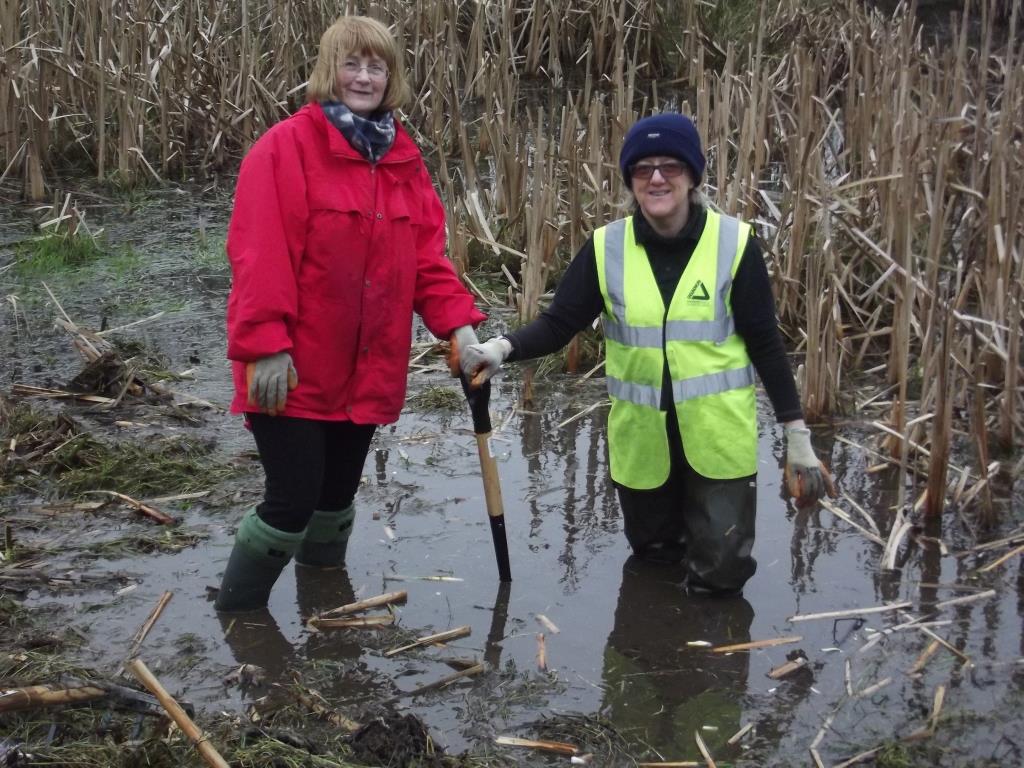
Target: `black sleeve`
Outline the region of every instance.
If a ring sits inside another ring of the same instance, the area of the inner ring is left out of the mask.
[[[749,238],[732,285],[731,300],[737,332],[746,344],[748,354],[773,406],[777,420],[781,422],[802,418],[802,409],[782,335],[779,329],[770,281],[760,245],[753,233]]]
[[[537,318],[526,325],[505,335],[513,346],[509,361],[530,359],[543,356],[559,350],[570,342],[577,333],[591,325],[604,308],[596,267],[596,257],[592,238],[589,238],[574,257],[558,285],[552,303]]]

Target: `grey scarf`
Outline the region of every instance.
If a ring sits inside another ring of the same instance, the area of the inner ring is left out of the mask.
[[[393,113],[389,111],[380,112],[369,118],[364,118],[357,115],[341,102],[335,101],[322,101],[320,104],[326,117],[342,134],[352,147],[372,163],[378,163],[392,146],[396,133]]]

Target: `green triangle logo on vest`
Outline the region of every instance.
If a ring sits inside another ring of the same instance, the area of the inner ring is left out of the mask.
[[[702,280],[697,280],[687,296],[687,300],[698,301],[706,301],[710,299],[710,295]]]

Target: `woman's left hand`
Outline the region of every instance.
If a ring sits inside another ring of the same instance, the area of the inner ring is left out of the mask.
[[[786,463],[784,477],[788,492],[795,498],[796,507],[801,508],[812,505],[826,495],[834,498],[838,495],[829,470],[816,456],[811,445],[810,430],[801,422],[785,428],[786,444]]]

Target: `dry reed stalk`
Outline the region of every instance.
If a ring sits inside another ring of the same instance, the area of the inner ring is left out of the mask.
[[[529,255],[520,267],[519,316],[529,320],[549,279],[594,228],[621,214],[622,184],[614,165],[624,132],[638,115],[678,107],[695,90],[693,116],[708,145],[710,192],[724,209],[770,226],[768,254],[782,323],[806,354],[804,404],[809,415],[827,417],[845,406],[844,381],[882,364],[894,388],[885,443],[905,473],[918,471],[908,447],[918,443],[930,452],[928,513],[941,508],[942,462],[966,412],[974,444],[1013,447],[1022,433],[1021,348],[1024,296],[1024,196],[1018,122],[1024,107],[1024,50],[1018,43],[996,50],[993,35],[999,0],[979,0],[984,38],[972,47],[967,13],[946,51],[925,49],[907,12],[890,19],[852,2],[820,14],[797,12],[797,3],[760,4],[757,40],[748,47],[710,42],[694,2],[675,6],[648,0],[510,0],[506,3],[346,2],[343,9],[368,12],[393,24],[404,42],[413,98],[405,121],[441,168],[437,178],[449,215],[452,255],[461,272],[478,268],[476,244],[491,242]],[[299,106],[318,37],[341,9],[325,0],[297,4],[254,0],[204,2],[0,0],[0,114],[3,175],[19,175],[26,198],[44,199],[49,171],[82,159],[103,179],[114,169],[123,181],[157,178],[196,163],[208,171],[234,161],[268,126]],[[1010,40],[1020,23],[1020,9],[1013,4]],[[787,38],[787,28],[798,18],[802,34]]]
[[[128,666],[133,674],[160,702],[171,719],[191,741],[206,763],[214,768],[229,768],[228,764],[219,753],[209,740],[207,735],[194,723],[185,711],[156,678],[141,659],[133,659]]]

